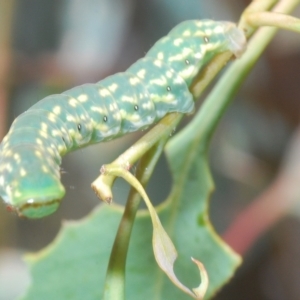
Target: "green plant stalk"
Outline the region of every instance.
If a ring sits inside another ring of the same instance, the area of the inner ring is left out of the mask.
[[[269,12],[255,12],[257,13],[252,13],[248,14],[245,18],[249,24],[256,27],[261,26],[274,26],[278,28],[284,29],[300,33],[300,24],[299,19],[291,16],[279,13]]]
[[[106,281],[103,300],[124,299],[125,293],[125,267],[130,238],[133,226],[135,217],[141,201],[141,197],[137,191],[131,187],[131,188],[122,218],[120,222],[111,253],[105,280]],[[163,150],[169,136],[166,136],[145,155],[141,159],[137,168],[136,177],[144,187],[146,186],[152,174],[156,164]]]
[[[250,13],[261,12],[269,10],[279,1],[277,0],[253,0],[249,5],[244,11],[241,17],[241,19],[238,26],[244,30],[247,37],[251,36],[255,30],[247,21],[246,18]]]

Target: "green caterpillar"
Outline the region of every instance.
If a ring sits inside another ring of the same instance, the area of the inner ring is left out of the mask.
[[[7,206],[16,211],[19,215],[31,218],[41,218],[54,212],[58,207],[65,193],[65,189],[60,181],[60,171],[61,157],[71,151],[90,144],[113,139],[128,133],[146,128],[171,112],[191,113],[194,108],[193,95],[188,91],[193,80],[207,62],[211,60],[216,54],[226,51],[231,51],[235,56],[239,56],[244,51],[246,42],[243,32],[237,28],[235,24],[228,22],[219,22],[208,20],[191,20],[179,24],[166,36],[157,41],[144,58],[140,59],[124,72],[110,76],[95,84],[87,84],[76,87],[57,95],[48,96],[35,104],[15,120],[0,146],[0,194]]]

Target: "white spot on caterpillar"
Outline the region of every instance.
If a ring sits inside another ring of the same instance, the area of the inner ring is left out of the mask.
[[[217,48],[219,47],[219,43],[210,43],[201,45],[201,49],[203,49],[203,52],[212,51]]]
[[[185,57],[181,54],[177,54],[177,55],[169,57],[168,60],[169,61],[171,62],[176,61],[182,61],[184,58]]]
[[[163,86],[167,84],[166,80],[162,79],[158,79],[160,78],[156,79],[150,80],[150,84],[157,84],[155,85]]]
[[[224,30],[223,26],[219,25],[217,26],[215,26],[213,31],[215,31],[213,32],[217,34],[221,34],[225,31]]]
[[[56,123],[57,120],[56,115],[55,115],[51,113],[49,113],[48,116],[48,120],[54,123]]]
[[[174,72],[173,74],[172,72],[168,70],[166,73],[166,77],[171,78],[174,76]]]
[[[39,130],[38,132],[40,135],[41,136],[45,138],[48,138],[48,136],[47,132],[43,131],[44,130]]]
[[[121,97],[121,100],[125,102],[132,103],[136,103],[136,100],[134,98],[130,97],[124,95],[124,96]]]
[[[110,94],[109,90],[105,88],[101,89],[99,89],[99,95],[105,97],[105,96],[109,96]]]
[[[157,58],[160,60],[164,60],[164,53],[163,52],[159,52],[157,55]]]
[[[57,107],[56,105],[53,109],[53,113],[56,113],[54,114],[59,115],[61,112],[61,107],[57,105]]]
[[[72,98],[71,99],[70,98],[68,102],[70,106],[74,107],[78,106],[76,105],[78,104],[76,99]]]
[[[43,141],[41,139],[37,138],[36,141],[37,144],[39,145],[43,145]]]
[[[182,51],[182,53],[169,57],[168,60],[172,62],[173,61],[182,61],[188,56],[192,53],[192,50],[188,48],[184,48]]]
[[[62,133],[58,130],[54,129],[51,131],[51,135],[55,137],[56,136],[60,136],[61,134]]]
[[[62,145],[59,145],[58,148],[59,153],[63,153],[66,149],[66,147]]]
[[[25,177],[27,174],[26,170],[23,168],[22,169],[21,167],[20,172],[21,177]]]
[[[73,118],[75,117],[69,114],[68,113],[66,117],[67,121],[72,122],[76,122],[76,118]]]
[[[113,112],[114,111],[118,109],[118,108],[115,102],[111,103],[109,106],[109,110]]]
[[[126,110],[122,109],[119,110],[119,111],[122,116],[123,119],[129,119],[131,115],[128,115]]]
[[[190,78],[191,74],[192,76],[194,71],[195,73],[195,67],[193,66],[189,66],[191,67],[187,68],[180,72],[180,76],[185,79],[186,78]]]
[[[173,43],[175,46],[180,46],[182,44],[183,40],[184,39],[178,38],[174,40]]]
[[[210,29],[206,29],[205,32],[206,35],[211,36],[214,32],[214,31]]]
[[[180,85],[184,84],[184,80],[179,76],[177,76],[174,80],[173,82],[176,84],[180,84]]]
[[[12,172],[13,168],[12,168],[11,164],[7,163],[5,168],[9,171],[7,172]]]
[[[81,118],[79,119],[86,120],[86,115],[85,114],[81,114],[79,117]]]
[[[36,156],[38,157],[42,157],[42,155],[40,151],[36,150],[35,153]]]
[[[53,149],[49,148],[47,148],[48,154],[49,152],[51,156],[54,156],[54,152]]]
[[[4,177],[2,176],[0,176],[0,186],[4,186]]]
[[[49,169],[46,167],[48,166],[42,165],[42,171],[45,173],[49,173]]]
[[[100,107],[94,106],[90,108],[92,109],[91,110],[96,112],[100,112],[98,113],[102,114],[106,112]]]
[[[77,130],[75,133],[74,129],[69,129],[68,132],[71,137],[75,137],[73,136],[77,135]]]
[[[198,60],[202,59],[203,56],[201,52],[197,52],[196,54],[195,52],[195,58]]]
[[[134,86],[135,85],[140,82],[140,79],[137,77],[131,77],[129,80],[130,84]]]
[[[191,36],[191,31],[190,30],[186,30],[182,33],[183,34],[181,35],[186,37],[187,36]]]
[[[48,125],[44,122],[42,122],[41,125],[41,130],[46,131],[47,131],[48,127]]]
[[[117,90],[118,86],[118,84],[114,83],[113,84],[108,87],[108,88],[111,92],[115,92]]]
[[[152,109],[153,107],[153,103],[150,101],[143,103],[142,106],[143,109]]]
[[[11,150],[10,149],[6,151],[5,152],[5,156],[8,157],[12,156],[13,154]]]
[[[29,201],[28,199],[26,203],[29,204],[33,204],[34,203],[34,199],[29,199]]]
[[[118,121],[121,120],[121,114],[118,112],[112,115],[115,121],[116,120]]]
[[[88,99],[88,95],[86,94],[82,94],[77,97],[78,101],[82,102],[82,103],[87,101]]]
[[[202,37],[202,39],[204,35],[205,35],[203,31],[202,30],[198,30],[194,32],[193,36],[198,37]]]
[[[13,157],[17,163],[20,163],[21,162],[20,155],[17,153],[16,152],[13,156]]]
[[[162,65],[162,61],[159,60],[155,60],[154,62],[154,66],[155,64],[156,66],[161,67]]]
[[[137,72],[137,76],[143,79],[145,78],[146,70],[147,69],[141,69],[141,70]]]

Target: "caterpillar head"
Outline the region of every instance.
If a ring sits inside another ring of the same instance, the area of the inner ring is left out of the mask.
[[[51,214],[56,211],[65,193],[65,189],[60,182],[58,169],[54,171],[44,152],[34,145],[22,144],[3,152],[0,167],[0,195],[10,210],[16,211],[18,215],[30,218],[41,218]]]
[[[235,57],[239,57],[245,52],[246,48],[246,38],[244,33],[241,29],[237,28],[235,24],[230,22],[223,22],[224,24],[224,36],[227,38],[228,42],[228,50],[232,52],[235,56]]]

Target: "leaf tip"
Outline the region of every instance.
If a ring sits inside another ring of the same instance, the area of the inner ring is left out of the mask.
[[[195,299],[203,299],[208,288],[209,282],[208,274],[203,264],[199,261],[191,257],[191,259],[197,266],[200,272],[201,281],[200,285],[196,288],[194,288],[192,289],[197,298]]]

